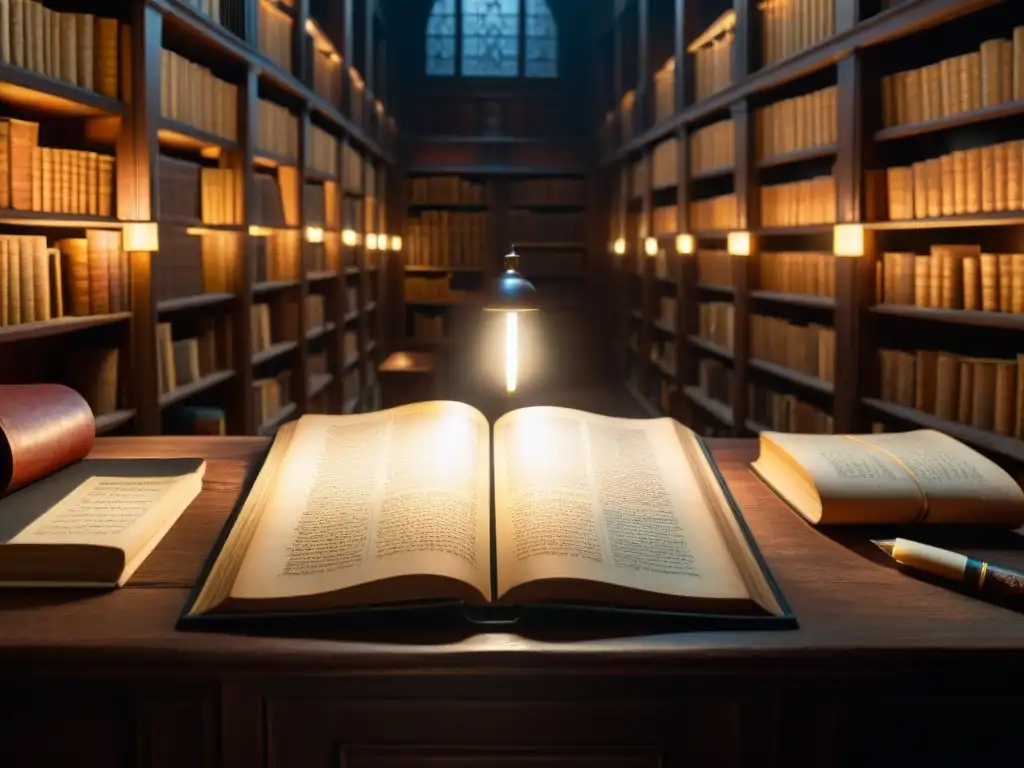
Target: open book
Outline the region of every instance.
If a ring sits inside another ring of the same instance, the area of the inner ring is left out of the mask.
[[[627,420],[550,407],[525,408],[498,419],[493,430],[493,507],[491,501],[491,430],[483,414],[464,404],[439,400],[356,416],[305,416],[281,429],[241,510],[184,618],[213,614],[303,613],[426,600],[452,600],[470,604],[583,603],[711,614],[782,616],[789,614],[697,436],[671,419]]]
[[[59,385],[0,385],[0,585],[29,586],[119,586],[125,583],[201,490],[205,464],[202,459],[88,459],[95,435],[95,421],[87,402],[75,391]]]
[[[1014,527],[1024,524],[1024,492],[1003,469],[977,452],[945,434],[930,429],[910,432],[862,435],[809,435],[763,432],[760,436],[760,453],[751,468],[795,510],[813,524],[895,524],[918,523],[945,524],[988,524]]]

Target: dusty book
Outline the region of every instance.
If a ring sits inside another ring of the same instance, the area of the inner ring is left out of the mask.
[[[254,482],[183,615],[183,622],[217,616],[305,614],[448,600],[467,606],[579,605],[740,617],[792,618],[708,452],[693,432],[670,419],[629,420],[552,407],[526,408],[504,415],[492,427],[481,413],[462,403],[435,401],[353,416],[306,416],[281,428]]]
[[[798,513],[814,524],[965,524],[1016,527],[1024,524],[1024,492],[1006,471],[984,456],[946,434],[931,430],[917,430],[908,432],[861,435],[813,435],[761,432],[759,456],[751,466],[755,473]]]

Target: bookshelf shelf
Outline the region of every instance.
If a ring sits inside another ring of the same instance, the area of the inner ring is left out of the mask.
[[[205,308],[214,307],[231,302],[236,296],[231,293],[218,292],[214,293],[205,293],[163,300],[157,303],[157,315],[165,315]]]
[[[135,418],[136,412],[134,409],[122,409],[103,414],[95,417],[95,427],[97,436],[107,434],[129,423]]]
[[[735,289],[733,286],[712,284],[708,283],[698,283],[696,288],[700,291],[718,294],[731,297],[735,295]]]
[[[187,384],[163,393],[159,396],[159,407],[163,409],[203,392],[209,390],[226,382],[235,376],[235,370],[220,370],[209,374]]]
[[[317,327],[311,328],[306,331],[305,337],[307,341],[312,341],[317,339],[334,331],[336,327],[335,323],[331,322],[327,322],[322,325]]]
[[[307,273],[307,282],[313,284],[332,280],[337,278],[338,273],[334,270],[323,270],[321,271],[312,271]]]
[[[66,317],[43,321],[0,327],[0,343],[9,343],[33,340],[94,329],[129,320],[132,314],[128,312],[115,313],[78,317]]]
[[[712,416],[724,425],[731,428],[734,422],[732,408],[726,404],[711,398],[706,395],[696,386],[688,386],[683,388],[683,393],[688,399],[702,410]]]
[[[791,368],[767,361],[753,358],[748,361],[751,368],[810,390],[823,394],[834,395],[834,386],[812,375],[806,374]]]
[[[762,237],[785,236],[803,236],[810,235],[831,234],[834,229],[834,224],[813,224],[788,227],[774,227],[760,228],[755,231],[757,235]]]
[[[880,304],[869,307],[874,314],[911,318],[924,321],[973,326],[994,329],[1024,331],[1024,315],[1008,313],[928,308],[907,305]]]
[[[323,391],[333,383],[334,377],[332,374],[326,373],[324,374],[315,374],[309,378],[309,382],[307,392],[307,399],[311,399]]]
[[[797,294],[759,290],[750,291],[750,298],[756,301],[825,310],[836,310],[836,301],[832,298],[813,295]]]
[[[343,364],[343,370],[348,371],[354,369],[359,363],[361,359],[359,355],[348,358]]]
[[[289,402],[276,413],[273,418],[259,425],[256,433],[260,436],[269,436],[275,433],[277,429],[294,415],[298,409],[297,403]]]
[[[430,274],[461,273],[472,274],[476,273],[481,274],[485,272],[483,268],[471,267],[443,266],[423,265],[408,265],[404,268],[406,273],[425,273]]]
[[[38,112],[67,117],[99,117],[122,116],[125,111],[123,103],[86,89],[9,64],[0,63],[0,102]]]
[[[827,144],[794,151],[765,158],[757,162],[758,168],[764,169],[831,157],[837,153],[838,148],[836,144]]]
[[[276,169],[282,167],[292,167],[297,165],[297,161],[294,157],[290,157],[273,153],[262,149],[257,149],[253,157],[254,164],[259,167],[271,169]]]
[[[253,284],[253,296],[262,296],[294,288],[299,285],[299,281],[294,279],[282,279],[284,280],[265,281]]]
[[[230,150],[236,147],[235,143],[216,135],[177,121],[166,118],[161,118],[157,130],[158,141],[162,147],[199,152],[205,157],[217,158],[223,150]]]
[[[676,329],[672,327],[660,319],[655,318],[652,322],[652,327],[659,331],[662,334],[674,337],[677,333]]]
[[[734,359],[734,354],[724,347],[704,339],[696,335],[691,335],[686,338],[689,344],[714,356],[731,363]]]
[[[734,166],[730,165],[728,166],[722,166],[711,168],[701,172],[692,174],[691,181],[700,181],[723,177],[732,176],[735,172]]]
[[[1001,211],[988,213],[963,215],[926,219],[918,219],[899,221],[866,222],[863,226],[867,229],[883,231],[892,230],[921,230],[941,228],[962,228],[1007,226],[1024,224],[1024,212],[1018,211]]]
[[[873,398],[865,398],[862,402],[868,408],[876,412],[922,428],[938,430],[990,454],[1024,464],[1024,441],[1019,440],[960,423],[948,421],[918,410]]]
[[[284,341],[273,344],[265,349],[255,353],[251,356],[251,365],[254,367],[283,356],[297,349],[298,344],[294,341]]]
[[[307,182],[321,183],[330,182],[337,182],[337,175],[327,173],[311,168],[307,168],[304,172],[304,177]]]
[[[1003,118],[1024,114],[1024,100],[1016,100],[958,114],[916,123],[893,126],[877,131],[872,138],[877,142],[894,141],[986,122]]]
[[[346,313],[343,319],[343,323],[347,325],[354,322],[359,318],[360,314],[358,310],[351,310]]]
[[[515,247],[521,250],[525,249],[538,250],[586,250],[587,246],[584,242],[544,242],[516,241]]]
[[[0,225],[54,229],[119,229],[123,228],[123,222],[110,218],[80,214],[64,214],[47,212],[27,211],[5,209],[0,211]]]

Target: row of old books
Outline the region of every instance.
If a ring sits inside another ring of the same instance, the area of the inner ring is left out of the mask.
[[[759,4],[762,14],[764,64],[767,65],[790,57],[831,37],[835,28],[835,0],[781,0],[783,1]]]
[[[762,252],[759,259],[760,273],[760,286],[762,290],[792,294],[810,295],[834,298],[836,289],[835,258],[831,253],[793,252]]]
[[[257,47],[259,52],[287,72],[291,72],[293,67],[292,54],[292,36],[293,18],[269,0],[258,0],[258,34]]]
[[[322,226],[332,231],[340,230],[339,205],[339,185],[333,181],[326,181],[322,183],[307,183],[303,185],[302,215],[307,225],[317,225]]]
[[[258,173],[254,176],[254,197],[251,215],[253,222],[264,227],[279,228],[298,225],[297,216],[293,205],[289,205],[286,213],[284,189],[274,175]]]
[[[299,262],[302,251],[301,233],[293,230],[273,230],[266,237],[254,238],[253,247],[253,258],[251,262],[253,282],[257,284],[264,282],[299,279]]]
[[[649,355],[651,362],[673,377],[676,366],[676,346],[674,340],[668,339],[652,343]]]
[[[350,285],[346,287],[346,304],[347,312],[351,312],[359,309],[358,287],[354,285]]]
[[[581,213],[539,213],[523,210],[512,210],[508,216],[508,231],[515,233],[515,238],[524,242],[582,242],[586,235],[586,215]]]
[[[159,391],[163,394],[188,384],[212,373],[217,370],[218,354],[215,329],[208,329],[196,337],[174,339],[172,323],[158,323],[156,330],[157,360]]]
[[[663,329],[674,331],[677,329],[678,305],[675,296],[660,296],[658,306],[659,312],[656,321],[660,324]]]
[[[736,227],[737,217],[737,198],[735,194],[727,194],[692,202],[690,206],[690,218],[691,228],[696,232],[722,230],[728,230]]]
[[[797,151],[837,143],[838,137],[837,86],[832,86],[811,93],[770,104],[757,110],[756,127],[756,149],[758,158],[763,159]]]
[[[882,349],[880,353],[880,395],[883,400],[931,414],[945,420],[967,424],[1003,435],[1024,439],[1024,354],[1008,360],[971,357],[932,349],[911,351]]]
[[[299,147],[299,127],[298,118],[285,107],[263,99],[258,99],[258,109],[256,147],[257,153],[264,151],[293,161],[298,157]]]
[[[342,148],[343,164],[343,188],[348,192],[359,195],[363,190],[364,160],[356,149],[346,143]],[[372,166],[367,163],[367,167],[372,170]],[[373,176],[369,172],[368,177]]]
[[[214,225],[239,225],[244,221],[242,182],[241,174],[230,168],[202,168],[200,176],[201,192],[201,216],[203,223]]]
[[[724,361],[708,358],[701,358],[698,363],[698,387],[701,392],[710,399],[723,404],[731,408],[732,396],[732,383],[733,371]]]
[[[583,180],[552,177],[512,181],[510,185],[512,204],[516,206],[543,205],[583,205],[586,197],[586,189]],[[481,190],[478,201],[483,202],[482,184],[476,184]]]
[[[0,121],[0,210],[10,208],[15,210],[85,214],[109,217],[113,212],[114,158],[90,152],[39,146],[39,123],[7,118]]]
[[[521,258],[520,272],[528,276],[583,276],[585,264],[585,253],[578,251],[531,251],[527,248],[520,254]]]
[[[763,227],[785,227],[835,223],[837,210],[835,178],[831,176],[823,176],[789,183],[765,186],[761,188],[761,215]]]
[[[208,293],[225,293],[233,291],[233,268],[241,246],[241,238],[234,232],[210,232],[198,236],[190,235],[180,227],[160,226],[160,251],[152,256],[152,283],[156,302]]]
[[[907,166],[887,168],[886,175],[889,219],[896,221],[1009,210],[1014,211],[1024,209],[1024,140],[1003,143],[953,152]]]
[[[291,386],[292,370],[283,370],[272,378],[262,378],[254,380],[252,384],[252,402],[254,422],[262,429],[280,417],[282,411],[291,403]]]
[[[835,332],[833,328],[815,324],[797,324],[783,318],[753,314],[751,318],[751,357],[783,366],[830,383],[834,382],[835,354]]]
[[[221,408],[199,405],[183,405],[173,407],[168,410],[164,419],[164,425],[163,434],[184,435],[223,436],[227,434],[225,410]]]
[[[310,46],[312,59],[313,85],[313,90],[331,105],[339,105],[341,101],[343,63],[339,54],[335,51],[326,49],[314,44]]]
[[[993,39],[983,42],[978,51],[944,59],[932,65],[900,72],[882,78],[882,119],[885,127],[922,122],[956,115],[1024,98],[1024,27],[1015,27],[1011,39]]]
[[[250,308],[250,351],[253,356],[270,348],[275,343],[272,331],[272,312],[269,303],[254,303]]]
[[[455,176],[429,176],[409,179],[409,187],[410,203],[416,205],[434,204],[439,205],[482,205],[486,199],[486,184]]]
[[[651,159],[645,156],[637,160],[631,165],[629,170],[630,176],[630,195],[631,199],[640,198],[646,194],[648,180],[650,176]]]
[[[236,141],[238,136],[238,87],[217,77],[208,69],[170,50],[163,49],[161,61],[161,92],[160,113],[162,117],[184,124],[230,141]]]
[[[693,176],[715,169],[732,168],[735,163],[735,129],[733,120],[729,119],[712,124],[697,130],[691,135],[689,141],[690,163],[690,171]]]
[[[0,235],[0,326],[45,321],[66,316],[83,316],[125,311],[129,309],[128,259],[121,247],[120,232],[96,231],[89,230],[86,238],[71,238],[58,241],[53,248],[48,247],[45,236]]]
[[[307,332],[318,330],[326,330],[327,326],[326,317],[326,302],[323,294],[313,293],[306,296],[305,301],[305,320]]]
[[[678,207],[675,205],[656,206],[652,212],[652,231],[655,236],[659,236],[672,234],[678,231]]]
[[[413,334],[412,341],[426,344],[433,343],[442,343],[446,338],[443,315],[425,315],[421,313],[413,313]]]
[[[468,295],[466,291],[459,290],[452,287],[451,276],[435,277],[429,277],[415,276],[406,278],[404,282],[405,296],[407,302],[413,303],[417,302],[458,303],[464,300]]]
[[[483,268],[487,262],[489,235],[489,216],[486,212],[475,213],[440,211],[425,211],[417,218],[410,218],[406,225],[406,263],[411,266],[455,267],[465,268]]]
[[[674,138],[669,138],[655,145],[652,154],[652,188],[656,190],[668,188],[676,185],[678,181],[678,140]]]
[[[694,51],[694,80],[696,101],[700,101],[728,87],[732,82],[732,78],[734,31],[730,28],[720,34],[714,39]]]
[[[0,0],[0,61],[116,99],[119,97],[118,21],[85,13],[70,13],[54,10],[35,0]]]
[[[662,248],[653,259],[654,263],[654,275],[656,278],[674,281],[672,264],[665,249]]]
[[[921,307],[1024,314],[1024,254],[983,254],[977,245],[934,245],[928,255],[888,252],[884,254],[877,273],[879,301],[886,304],[911,305]]]
[[[748,390],[749,418],[758,424],[772,430],[782,432],[812,434],[834,434],[834,420],[831,414],[790,394],[784,394],[750,384]]]
[[[732,352],[734,347],[734,319],[735,315],[734,306],[731,302],[703,302],[699,304],[698,317],[698,335],[703,339],[726,349]]]
[[[653,79],[654,85],[654,123],[658,124],[672,116],[675,112],[675,94],[676,70],[674,57],[669,57],[656,72]]]
[[[727,251],[719,250],[702,249],[697,252],[698,282],[705,285],[722,286],[730,286],[734,285],[732,258]]]
[[[339,142],[337,138],[320,127],[312,125],[309,132],[310,140],[310,155],[307,159],[307,166],[313,170],[324,174],[332,178],[336,177],[339,157]]]
[[[359,358],[358,334],[354,331],[345,331],[343,338],[343,346],[344,362],[347,367],[354,364]]]

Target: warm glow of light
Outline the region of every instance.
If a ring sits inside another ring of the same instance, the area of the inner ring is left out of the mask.
[[[658,243],[655,237],[647,237],[644,242],[644,249],[647,256],[656,256],[658,253]]]
[[[738,232],[729,232],[727,238],[727,250],[730,255],[737,256],[749,256],[751,253],[751,236],[749,232],[742,231]]]
[[[688,234],[679,234],[676,238],[676,250],[678,254],[685,255],[693,254],[695,250],[695,244],[693,236]]]
[[[619,237],[614,241],[613,246],[613,252],[618,255],[623,255],[626,251],[626,247],[625,238]]]
[[[305,231],[307,242],[312,243],[324,243],[324,232],[323,228],[315,226],[307,226]]]
[[[251,225],[248,230],[248,234],[253,237],[268,237],[273,233],[271,228],[254,225]]]
[[[366,233],[366,248],[369,250],[377,250],[377,235],[374,233]]]
[[[517,386],[518,372],[518,314],[510,311],[506,316],[506,338],[505,371],[506,389],[508,393],[514,392]]]
[[[378,249],[384,251],[388,250],[389,242],[389,238],[387,234],[383,233],[378,233],[376,237]]]
[[[355,246],[357,243],[357,235],[355,231],[351,229],[345,229],[341,232],[342,243],[347,246]]]
[[[402,248],[402,240],[401,236],[396,235],[391,237],[391,250],[396,252],[400,252]]]
[[[127,222],[123,225],[122,236],[123,251],[128,252],[155,252],[159,250],[159,239],[158,226],[156,222]]]
[[[860,257],[864,255],[864,227],[859,224],[837,224],[834,228],[834,255],[840,257]]]

